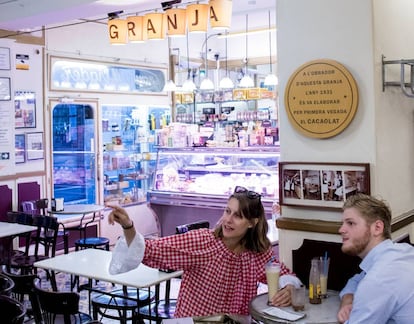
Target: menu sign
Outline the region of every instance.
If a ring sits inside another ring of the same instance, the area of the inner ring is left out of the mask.
[[[358,91],[356,83],[353,77],[345,67],[336,61],[327,59],[310,61],[299,67],[289,78],[285,93],[285,104],[288,117],[293,126],[300,132],[308,137],[319,138],[327,138],[335,136],[344,130],[351,122],[356,112],[358,104]]]

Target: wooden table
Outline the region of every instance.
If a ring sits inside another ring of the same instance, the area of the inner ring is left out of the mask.
[[[338,323],[336,315],[339,309],[340,303],[338,292],[329,290],[328,293],[328,297],[323,299],[321,304],[314,305],[309,303],[308,297],[305,305],[305,309],[303,312],[307,314],[303,319],[293,322],[279,319],[263,313],[263,310],[269,307],[267,304],[268,297],[268,293],[261,294],[255,297],[250,303],[249,309],[252,317],[256,320],[266,324],[285,323],[296,323],[294,324],[314,323],[327,324]],[[292,307],[280,307],[289,311],[293,311]]]

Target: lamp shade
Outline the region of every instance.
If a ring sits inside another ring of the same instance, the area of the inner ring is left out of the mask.
[[[232,80],[228,77],[225,77],[220,80],[219,87],[221,89],[230,89],[234,88],[234,84]]]
[[[192,80],[190,79],[186,79],[188,80],[185,80],[182,86],[182,90],[186,92],[194,92],[192,91],[196,90],[196,86]]]
[[[272,74],[268,74],[265,78],[264,83],[265,86],[274,86],[278,85],[278,79],[276,75]]]
[[[240,81],[239,86],[243,88],[250,88],[254,87],[254,82],[252,78],[246,74]]]
[[[232,9],[232,0],[209,0],[210,10],[210,25],[212,29],[229,29],[231,25]]]
[[[144,34],[146,30],[147,39],[152,40],[157,40],[164,39],[165,37],[164,21],[164,17],[163,13],[158,13],[154,12],[156,13],[150,13],[145,15],[144,18],[144,23],[145,29]]]
[[[108,22],[108,27],[110,43],[113,44],[126,44],[127,42],[127,21],[123,19],[120,19],[116,18],[114,19],[110,19]]]
[[[204,78],[200,85],[200,90],[213,90],[215,89],[214,84],[207,76],[205,79]]]
[[[173,80],[168,80],[165,84],[163,88],[163,91],[166,92],[171,92],[176,91],[177,88]]]
[[[184,9],[173,8],[165,11],[167,27],[167,33],[169,37],[184,36],[186,35],[186,9]]]
[[[210,8],[208,4],[191,4],[186,7],[186,12],[187,24],[188,32],[207,32],[208,26],[209,8]]]
[[[144,42],[143,30],[144,24],[143,26],[144,21],[144,17],[142,16],[131,16],[126,18],[127,19],[128,41],[134,43]]]

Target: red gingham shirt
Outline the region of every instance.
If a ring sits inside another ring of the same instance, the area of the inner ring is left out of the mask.
[[[248,307],[251,300],[257,293],[257,286],[258,282],[266,283],[265,270],[265,265],[270,259],[272,255],[272,248],[263,253],[255,253],[251,251],[246,251],[240,254],[235,254],[226,247],[221,239],[215,238],[212,231],[208,229],[191,230],[184,234],[169,236],[154,240],[146,240],[146,245],[143,263],[153,268],[184,270],[179,292],[175,317],[205,316],[219,313],[248,315]],[[280,275],[293,273],[282,263]]]

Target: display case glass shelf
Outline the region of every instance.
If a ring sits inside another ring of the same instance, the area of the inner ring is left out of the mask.
[[[209,195],[226,197],[232,193],[235,186],[239,185],[262,194],[262,200],[275,200],[278,196],[278,168],[279,154],[278,147],[260,148],[179,148],[158,148],[156,169],[153,188],[152,192]]]
[[[109,106],[102,106],[103,175],[104,179],[103,191],[104,195],[104,202],[116,201],[122,204],[146,202],[147,198],[147,192],[151,186],[156,163],[154,149],[154,132],[153,128],[169,115],[169,109],[165,108],[126,106]]]

